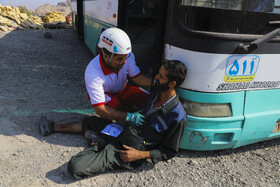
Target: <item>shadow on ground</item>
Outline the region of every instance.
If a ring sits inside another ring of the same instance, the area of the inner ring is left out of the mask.
[[[77,182],[77,180],[72,177],[68,172],[67,167],[67,163],[66,163],[55,169],[48,172],[47,171],[46,177],[53,182],[57,184],[71,184]],[[93,178],[100,175],[107,174],[121,174],[128,171],[135,174],[145,171],[148,171],[154,168],[154,166],[151,162],[147,161],[145,162],[137,168],[132,170],[120,170],[106,171],[103,173],[96,174],[92,176],[84,178],[86,179]],[[85,179],[80,179],[83,180]]]
[[[0,135],[9,136],[14,136],[24,134],[31,136],[44,141],[51,141],[52,137],[41,137],[39,131],[39,123],[40,115],[44,115],[53,120],[59,123],[66,123],[75,121],[79,121],[86,115],[92,113],[92,108],[87,98],[86,91],[84,84],[84,72],[87,65],[93,57],[92,53],[78,37],[74,30],[70,29],[64,30],[38,30],[16,31],[5,33],[0,33],[0,79],[5,81],[0,82]],[[46,32],[52,33],[52,37],[48,39],[44,37]]]

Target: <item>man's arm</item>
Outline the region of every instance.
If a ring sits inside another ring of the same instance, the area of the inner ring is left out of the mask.
[[[140,86],[143,87],[150,87],[151,85],[152,78],[150,78],[142,74],[139,74],[141,75],[134,77],[136,78],[132,78],[132,80],[135,84]]]
[[[112,120],[121,121],[125,121],[127,116],[127,113],[126,112],[118,111],[115,109],[105,105],[102,105],[94,107],[95,110],[98,115],[102,118]]]
[[[178,152],[180,143],[184,130],[186,122],[184,119],[179,122],[173,122],[167,130],[167,131],[165,134],[165,136],[158,148],[156,149],[151,150],[150,153],[151,159],[153,163],[154,164],[160,161],[162,161],[170,159],[175,156]]]
[[[178,153],[180,141],[182,137],[186,121],[184,120],[183,120],[179,122],[175,125],[174,123],[169,129],[169,130],[168,134],[167,132],[164,139],[161,143],[157,149],[154,149],[150,151],[140,151],[136,149],[129,146],[124,145],[122,146],[128,150],[119,150],[120,158],[125,162],[129,162],[138,160],[143,159],[151,159],[154,164],[160,161],[162,161],[170,159],[175,156]]]
[[[128,150],[119,150],[120,157],[123,161],[124,162],[130,162],[143,159],[149,159],[151,158],[150,151],[140,151],[129,146],[124,145],[122,146]]]
[[[120,121],[124,121],[132,123],[138,126],[143,124],[142,123],[144,122],[144,118],[146,118],[139,112],[129,113],[118,111],[113,108],[109,107],[105,105],[95,106],[94,108],[97,114],[102,118],[112,120]]]

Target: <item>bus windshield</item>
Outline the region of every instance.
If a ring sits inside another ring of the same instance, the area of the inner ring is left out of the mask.
[[[214,8],[224,9],[237,10],[250,11],[259,12],[276,13],[280,14],[280,0],[226,0],[228,1],[222,0],[182,0],[182,5],[193,6],[201,7]]]
[[[184,25],[190,29],[194,30],[212,32],[226,33],[239,34],[254,34],[263,35],[276,29],[280,27],[280,0],[211,0],[182,0],[180,6],[180,17],[181,21]]]

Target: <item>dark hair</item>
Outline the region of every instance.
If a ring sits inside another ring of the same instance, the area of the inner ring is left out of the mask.
[[[167,70],[167,77],[169,81],[176,81],[176,87],[181,85],[185,79],[186,78],[187,70],[184,64],[181,62],[177,60],[164,60],[162,63],[163,67]]]

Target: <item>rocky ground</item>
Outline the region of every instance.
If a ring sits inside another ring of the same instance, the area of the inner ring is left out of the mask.
[[[66,0],[63,2],[59,2],[56,6],[48,4],[46,4],[42,5],[33,11],[34,15],[40,16],[44,16],[48,13],[54,11],[59,11],[63,13],[63,16],[67,16],[70,12],[71,14],[71,8],[70,6],[71,0],[67,0],[66,2]]]
[[[149,160],[138,168],[131,171],[117,171],[109,172],[78,181],[73,180],[67,173],[66,164],[72,156],[87,147],[87,143],[81,135],[67,134],[55,134],[45,137],[41,136],[38,128],[40,114],[45,115],[59,123],[65,123],[79,120],[92,108],[87,98],[83,78],[84,71],[88,63],[93,57],[91,53],[82,42],[78,40],[77,35],[73,30],[48,30],[53,34],[51,39],[44,39],[44,31],[28,30],[30,31],[16,31],[8,33],[0,33],[0,172],[0,186],[99,186],[280,186],[279,174],[280,170],[280,140],[278,139],[247,146],[232,150],[228,150],[205,152],[200,152],[181,150],[178,156],[166,162],[161,162],[153,166]]]

